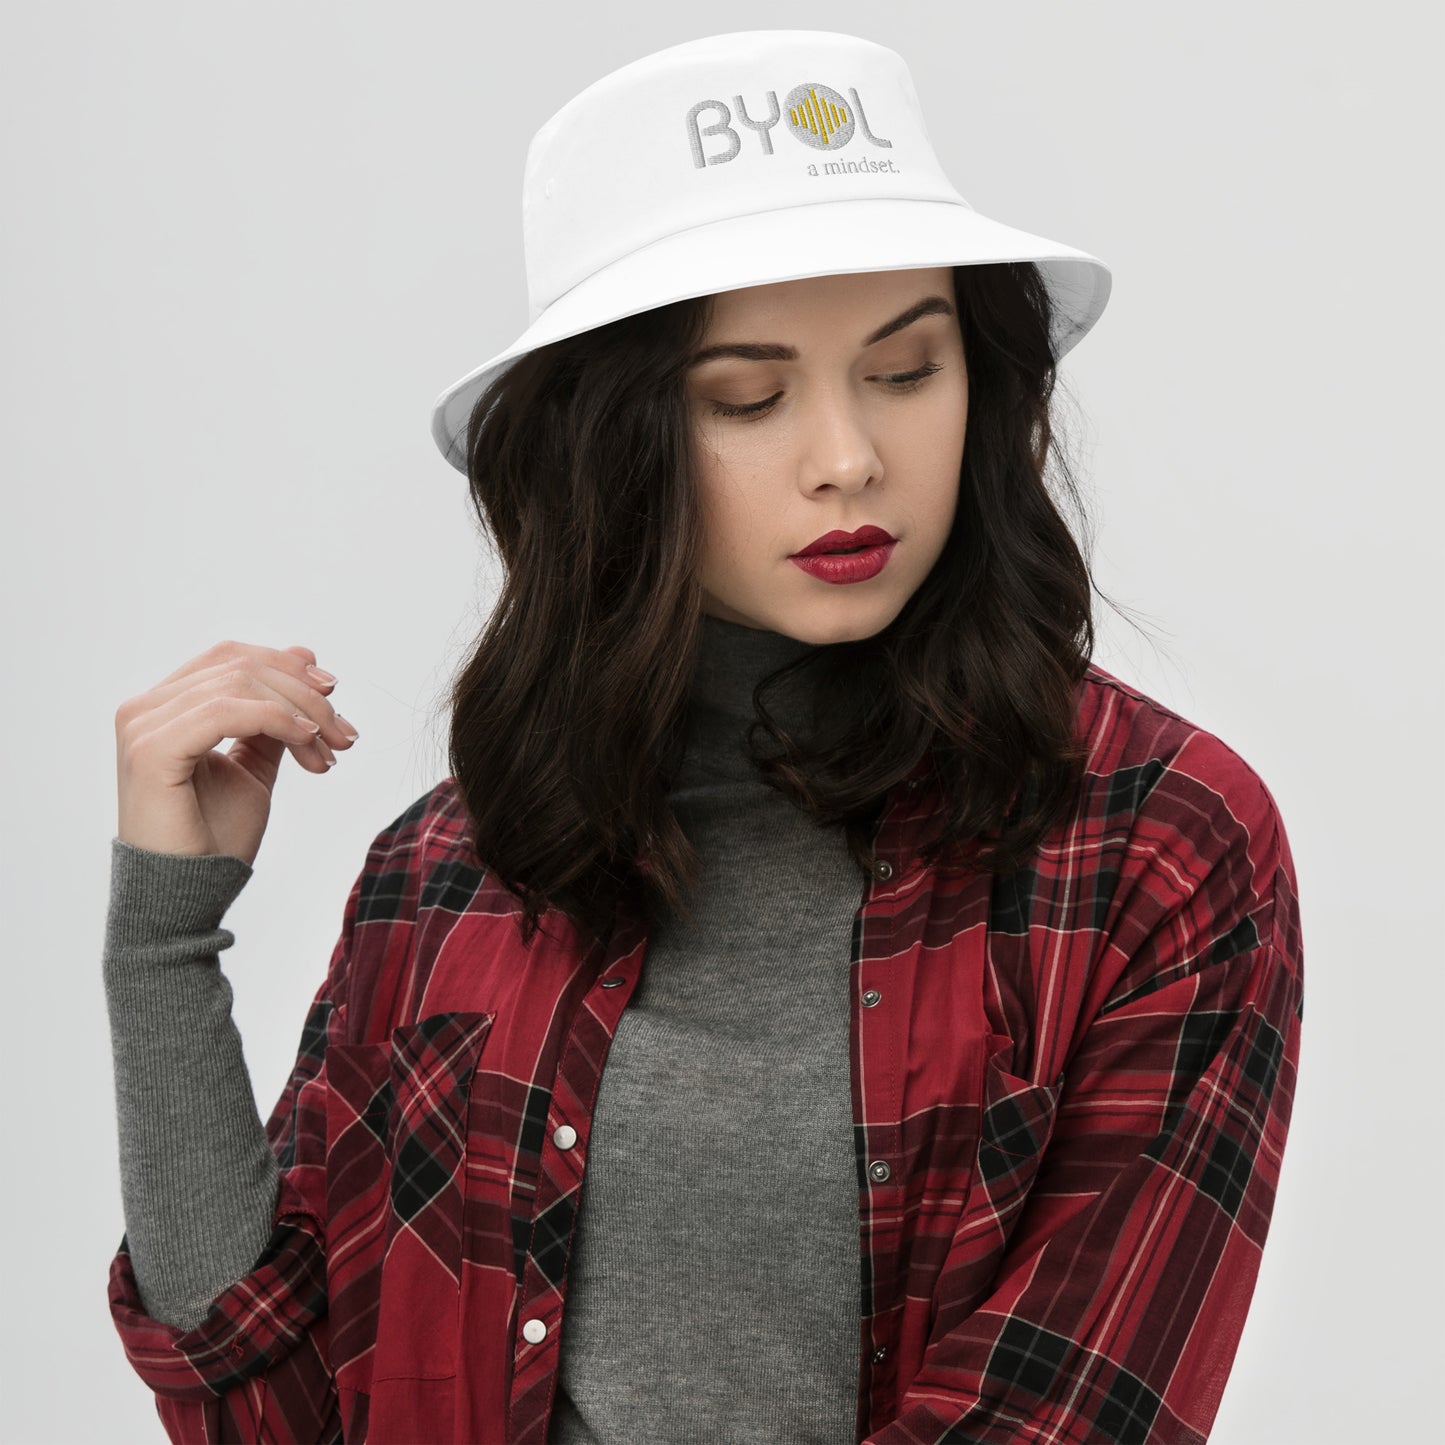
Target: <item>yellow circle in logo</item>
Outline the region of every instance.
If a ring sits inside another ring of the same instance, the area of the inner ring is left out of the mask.
[[[838,92],[823,84],[803,84],[793,88],[786,97],[785,108],[791,132],[809,146],[821,149],[839,149],[850,141],[857,126],[850,107]]]

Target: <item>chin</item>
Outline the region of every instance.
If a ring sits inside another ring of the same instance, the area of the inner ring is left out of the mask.
[[[815,647],[864,640],[881,632],[897,617],[906,598],[899,598],[893,588],[888,593],[865,600],[854,595],[824,596],[812,599],[811,605],[799,606],[782,603],[775,614],[767,615],[745,612],[712,594],[705,596],[701,609],[703,613],[739,626],[778,633]],[[852,588],[837,588],[838,593],[849,594]]]
[[[863,641],[880,633],[895,619],[901,607],[891,605],[877,609],[821,608],[810,618],[792,617],[786,625],[778,624],[775,629],[815,646],[826,646],[841,643]]]

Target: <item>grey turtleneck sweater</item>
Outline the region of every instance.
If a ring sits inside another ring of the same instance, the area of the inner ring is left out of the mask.
[[[757,778],[742,754],[755,681],[807,648],[795,639],[706,616],[692,694],[689,744],[671,796],[680,824],[701,855],[695,929],[670,916],[653,921],[642,984],[619,1024],[598,1095],[569,1275],[560,1377],[549,1436],[554,1443],[697,1440],[840,1442],[854,1439],[861,1294],[849,1055],[850,934],[865,883],[838,830],[822,831]],[[219,922],[252,873],[237,857],[182,858],[135,848],[112,839],[112,888],[103,964],[114,1056],[125,1226],[139,1293],[151,1316],[189,1328],[203,1319],[213,1298],[251,1268],[270,1236],[278,1173],[253,1096],[218,952],[235,941]],[[795,679],[768,697],[774,715],[806,726],[805,683]],[[687,1391],[653,1388],[657,1381],[684,1380]]]

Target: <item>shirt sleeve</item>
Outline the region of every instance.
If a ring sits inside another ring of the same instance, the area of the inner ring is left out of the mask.
[[[250,865],[232,855],[187,857],[140,849],[115,838],[112,842],[111,894],[102,957],[102,972],[111,1037],[124,1228],[140,1298],[153,1317],[188,1328],[202,1321],[219,1292],[250,1269],[272,1233],[278,1176],[277,1161],[257,1109],[240,1034],[232,1015],[233,991],[219,957],[236,939],[219,923],[251,875]]]
[[[1119,884],[1129,900],[1113,929],[1113,942],[1134,945],[1105,978],[1103,992],[1061,1074],[999,1103],[1008,1123],[1048,1133],[1049,1101],[1058,1098],[1047,1143],[989,1292],[982,1301],[951,1297],[945,1265],[935,1299],[936,1318],[922,1362],[891,1421],[864,1445],[1029,1445],[1204,1445],[1217,1412],[1252,1298],[1276,1193],[1295,1087],[1303,1004],[1303,969],[1293,863],[1279,817],[1262,783],[1247,807],[1194,783],[1164,801],[1177,826],[1148,822],[1150,862]],[[1014,1160],[983,1145],[975,1188],[988,1190],[998,1217],[1009,1217]]]
[[[327,974],[311,1000],[291,1074],[266,1125],[267,1138],[277,1158],[279,1178],[271,1237],[250,1271],[218,1295],[202,1322],[189,1329],[153,1318],[142,1304],[124,1235],[109,1270],[109,1309],[130,1364],[155,1394],[158,1413],[171,1441],[323,1442],[342,1439],[341,1415],[329,1358],[326,1252],[326,1058],[328,1042],[344,1037],[346,967],[364,871],[352,888]]]

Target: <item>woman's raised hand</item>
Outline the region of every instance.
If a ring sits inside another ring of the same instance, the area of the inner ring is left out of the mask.
[[[226,854],[253,865],[266,827],[282,754],[289,750],[308,771],[325,773],[336,760],[331,748],[350,748],[356,733],[327,700],[336,683],[319,681],[307,670],[317,662],[312,650],[298,646],[281,650],[223,640],[148,690],[122,703],[116,712],[119,839],[134,846],[157,852],[193,856]],[[216,750],[225,738],[237,739],[226,752]]]

